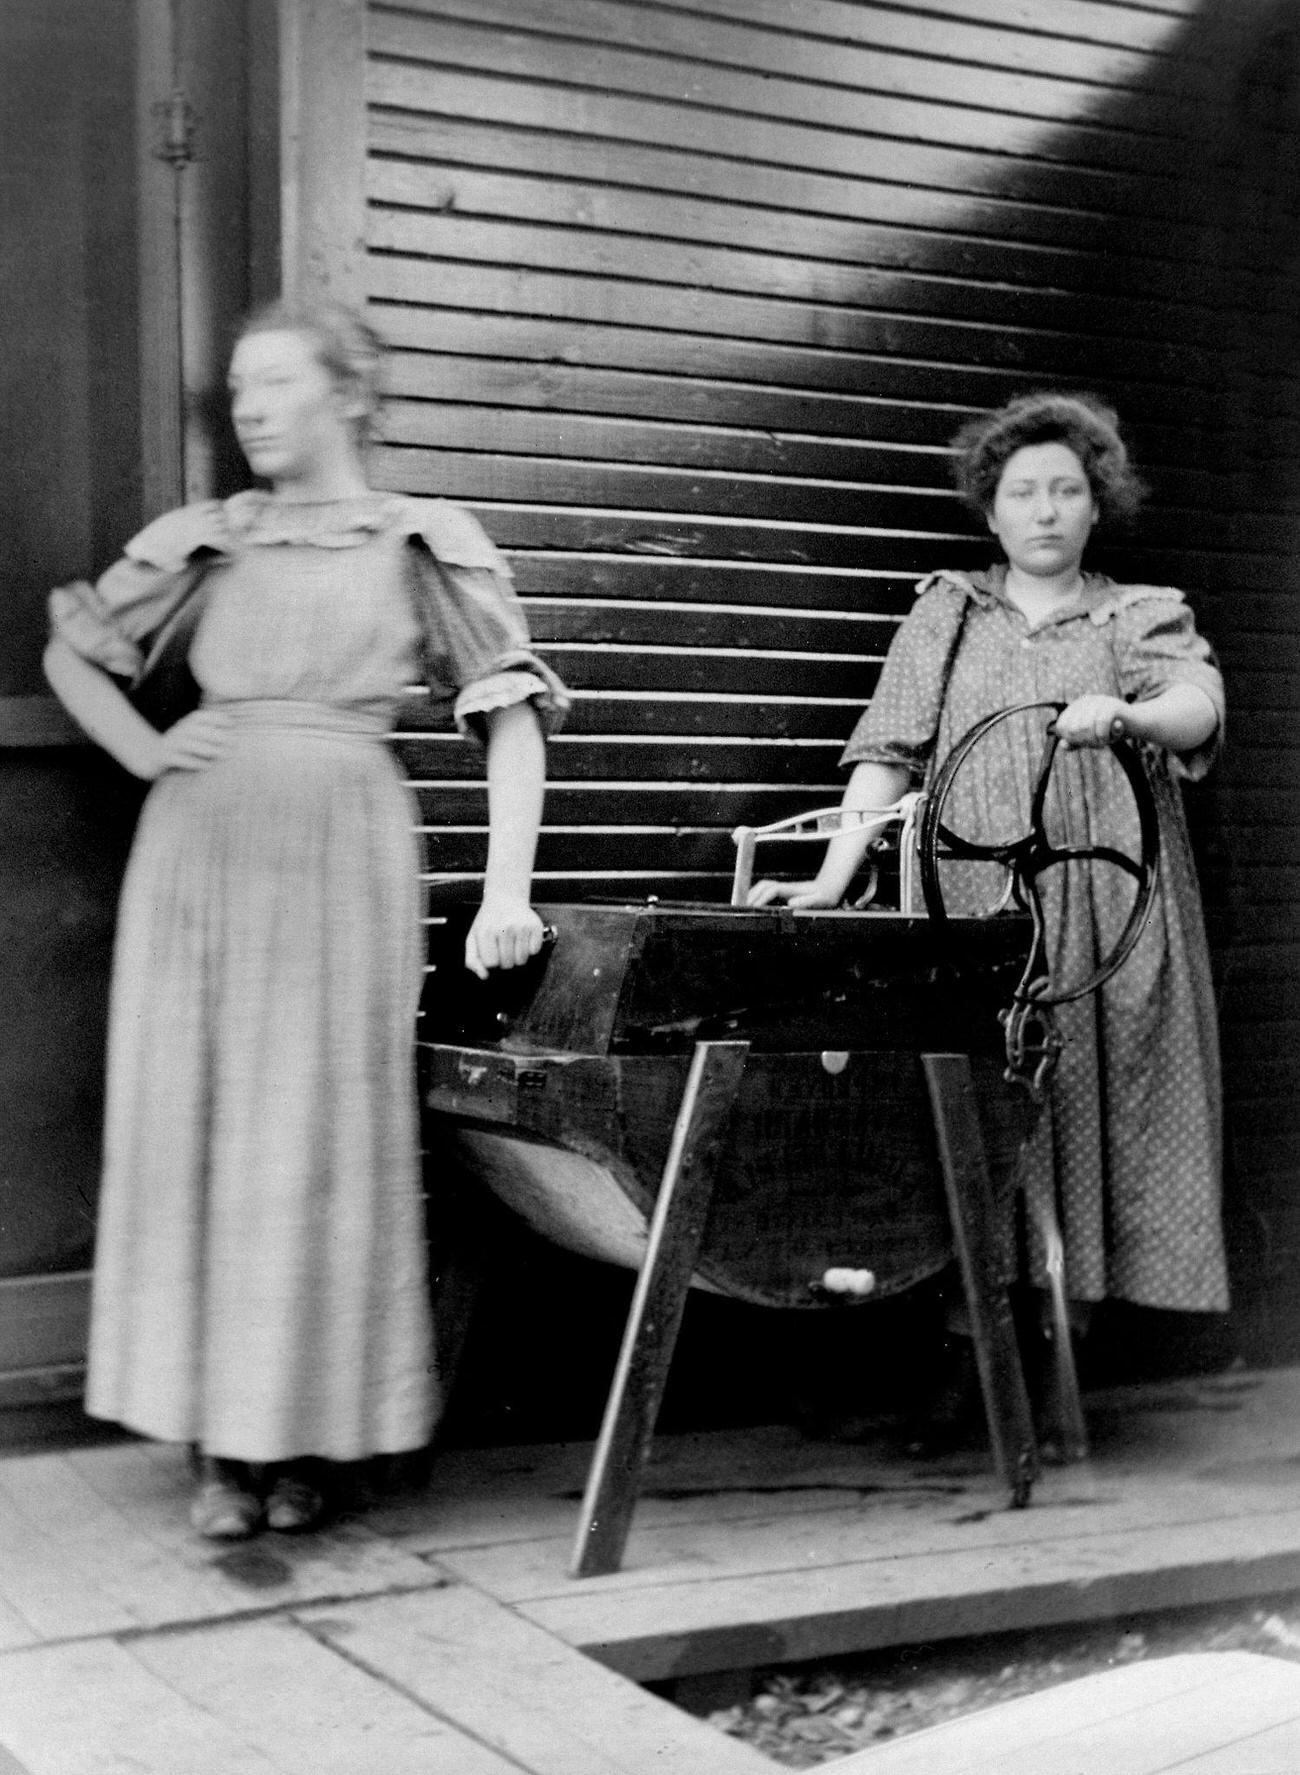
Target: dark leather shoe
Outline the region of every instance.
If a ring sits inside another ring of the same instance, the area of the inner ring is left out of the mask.
[[[263,1503],[251,1488],[245,1472],[239,1464],[202,1456],[198,1463],[198,1477],[190,1508],[190,1525],[207,1540],[228,1541],[247,1539],[256,1533],[263,1523]]]
[[[286,1533],[302,1533],[314,1528],[321,1522],[326,1510],[325,1496],[313,1473],[309,1469],[292,1465],[273,1471],[266,1497],[266,1523],[271,1530]]]

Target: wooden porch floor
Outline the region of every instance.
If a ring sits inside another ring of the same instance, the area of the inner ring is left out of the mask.
[[[304,1540],[268,1537],[224,1554],[194,1541],[185,1523],[186,1466],[182,1452],[129,1440],[0,1459],[0,1775],[106,1775],[123,1769],[171,1775],[496,1775],[505,1769],[543,1775],[759,1775],[774,1765],[631,1682],[798,1660],[895,1644],[1300,1589],[1300,1370],[1157,1385],[1089,1398],[1097,1449],[1089,1466],[1048,1473],[1028,1511],[1008,1512],[990,1471],[975,1459],[917,1466],[867,1448],[811,1443],[785,1428],[680,1436],[659,1442],[621,1574],[575,1583],[565,1573],[588,1450],[578,1446],[446,1452],[426,1488]],[[1137,1760],[1137,1725],[1105,1756],[1108,1775],[1199,1767],[1183,1741],[1167,1760]],[[1300,1769],[1300,1696],[1289,1715],[1272,1670],[1269,1705]],[[887,1775],[913,1766],[872,1750],[831,1767]],[[1225,1709],[1205,1707],[1205,1731],[1223,1738]],[[980,1715],[985,1753],[996,1719]]]

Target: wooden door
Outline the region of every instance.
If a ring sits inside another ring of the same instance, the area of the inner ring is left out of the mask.
[[[6,327],[0,346],[0,486],[5,544],[0,570],[7,644],[0,662],[0,1158],[0,1405],[73,1394],[79,1385],[100,1151],[104,1027],[115,900],[138,793],[126,777],[83,741],[47,693],[40,665],[49,587],[103,571],[135,529],[162,508],[216,489],[235,472],[212,403],[229,319],[245,299],[247,275],[242,31],[230,28],[241,9],[204,7],[199,0],[8,0],[0,10],[0,214],[10,244],[0,268]]]

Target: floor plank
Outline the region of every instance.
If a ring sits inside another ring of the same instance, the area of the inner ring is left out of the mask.
[[[1178,1655],[1102,1672],[837,1760],[839,1775],[1094,1775],[1100,1770],[1113,1775],[1259,1775],[1300,1769],[1300,1666],[1245,1651]],[[1260,1760],[1275,1757],[1289,1749],[1288,1762]]]
[[[887,1514],[892,1503],[907,1511],[907,1537],[941,1531],[945,1518],[966,1525],[980,1510],[1001,1516],[1005,1500],[982,1453],[931,1463],[910,1462],[877,1447],[812,1442],[784,1425],[658,1439],[647,1470],[624,1575],[632,1583],[638,1567],[655,1576],[672,1557],[673,1532],[704,1524],[791,1521],[818,1534],[817,1516],[860,1509]],[[1099,1458],[1088,1466],[1044,1475],[1035,1493],[1034,1523],[1042,1510],[1108,1507],[1130,1513],[1131,1525],[1167,1519],[1172,1506],[1207,1516],[1273,1507],[1266,1489],[1286,1493],[1300,1478],[1300,1386],[1291,1373],[1267,1376],[1233,1375],[1117,1392],[1089,1400]],[[380,1509],[371,1520],[412,1549],[436,1553],[535,1542],[534,1571],[543,1583],[565,1570],[591,1445],[449,1451],[435,1465],[428,1491]],[[1153,1479],[1172,1487],[1153,1502]]]
[[[599,1592],[576,1585],[567,1593],[514,1604],[528,1618],[639,1682],[712,1669],[798,1661],[883,1646],[1110,1617],[1125,1613],[1300,1588],[1300,1508],[1283,1513],[1216,1524],[1212,1538],[1203,1522],[1155,1531],[1120,1533],[919,1556],[904,1552],[800,1570],[733,1576],[721,1571],[659,1585]]]
[[[589,1660],[489,1598],[465,1586],[452,1585],[438,1591],[299,1613],[298,1618],[328,1643],[344,1649],[351,1658],[538,1775],[700,1775],[761,1775],[772,1767],[765,1758]]]
[[[75,1549],[41,1527],[19,1508],[7,1487],[0,1488],[0,1595],[6,1611],[8,1645],[30,1644],[39,1640],[115,1631],[135,1624],[131,1611],[87,1582]]]
[[[643,1528],[843,1508],[846,1498],[885,1492],[913,1498],[937,1494],[965,1497],[972,1486],[964,1477],[917,1479],[872,1449],[813,1443],[789,1426],[757,1426],[738,1434],[734,1430],[660,1438],[647,1466],[636,1517]],[[450,1450],[437,1459],[427,1489],[378,1506],[369,1519],[379,1530],[423,1551],[549,1538],[567,1546],[573,1535],[592,1450],[591,1443],[552,1446]],[[987,1489],[992,1479],[977,1466],[974,1487]]]
[[[910,1557],[937,1557],[983,1549],[993,1558],[1007,1549],[1066,1541],[1081,1545],[1122,1533],[1161,1533],[1167,1528],[1274,1515],[1295,1505],[1300,1475],[1247,1488],[1227,1482],[1147,1474],[1136,1485],[1073,1470],[1052,1475],[1028,1511],[1012,1511],[996,1486],[951,1497],[907,1490],[845,1499],[811,1510],[764,1509],[751,1516],[659,1525],[637,1524],[621,1572],[583,1582],[584,1590],[629,1592],[710,1573],[772,1573],[898,1555],[901,1533]],[[503,1599],[522,1603],[571,1592],[567,1573],[571,1532],[537,1539],[438,1549],[438,1560]]]
[[[0,1501],[19,1514],[30,1536],[52,1541],[76,1576],[76,1593],[87,1616],[79,1631],[112,1631],[161,1621],[191,1618],[216,1601],[196,1560],[178,1561],[172,1549],[159,1543],[138,1513],[109,1502],[70,1461],[59,1455],[8,1460],[0,1464]]]
[[[1185,1761],[1175,1775],[1293,1775],[1300,1766],[1300,1732],[1293,1721],[1277,1727],[1249,1734],[1233,1744],[1200,1754]]]
[[[235,1732],[149,1674],[130,1653],[113,1640],[98,1640],[11,1653],[0,1660],[0,1740],[33,1775],[112,1775],[128,1770],[135,1775],[284,1775],[284,1771]]]
[[[326,1636],[309,1633],[293,1619],[277,1619],[150,1636],[132,1643],[131,1651],[144,1668],[195,1707],[239,1733],[285,1775],[518,1775],[518,1766],[415,1699],[362,1669],[348,1651],[336,1652]]]
[[[289,1619],[278,1619],[143,1636],[125,1643],[98,1640],[11,1654],[0,1660],[0,1742],[9,1747],[33,1775],[280,1775],[519,1775],[519,1765],[502,1758],[329,1649]]]
[[[190,1479],[186,1452],[173,1446],[134,1441],[78,1451],[63,1457],[75,1482],[83,1484],[104,1514],[77,1542],[102,1586],[119,1600],[129,1619],[97,1630],[112,1631],[115,1626],[160,1625],[213,1618],[319,1598],[380,1593],[438,1582],[437,1575],[417,1552],[382,1537],[366,1522],[341,1522],[309,1537],[265,1536],[246,1547],[222,1549],[196,1537],[188,1522]],[[37,1510],[46,1457],[24,1456],[0,1463],[0,1482],[25,1498],[24,1508]],[[129,1526],[120,1543],[112,1530],[117,1520]],[[43,1624],[42,1638],[59,1637]],[[5,1594],[5,1577],[0,1573],[0,1596]]]
[[[186,1521],[189,1482],[183,1450],[131,1440],[0,1459],[0,1742],[25,1775],[406,1775],[497,1775],[506,1768],[542,1775],[758,1775],[763,1759],[626,1682],[778,1663],[924,1639],[1041,1625],[1300,1587],[1300,1370],[1137,1389],[1088,1401],[1096,1442],[1090,1466],[1047,1475],[1030,1510],[1010,1513],[982,1455],[920,1467],[876,1449],[809,1443],[787,1428],[711,1432],[658,1440],[623,1573],[581,1582],[566,1576],[588,1451],[580,1446],[447,1452],[428,1485],[309,1538],[269,1536],[224,1552],[196,1539]],[[1233,1723],[1253,1760],[1234,1766],[1213,1705],[1206,1738],[1179,1766],[1194,1775],[1296,1775],[1295,1719],[1271,1692]],[[1114,1751],[1101,1739],[1091,1768],[1123,1775],[1129,1735],[1120,1730]]]

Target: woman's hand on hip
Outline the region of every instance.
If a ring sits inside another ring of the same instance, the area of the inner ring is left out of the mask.
[[[1130,705],[1118,697],[1097,693],[1092,693],[1073,699],[1055,720],[1054,729],[1066,746],[1101,748],[1109,745],[1126,731]]]
[[[152,775],[159,776],[171,770],[196,771],[203,769],[225,756],[228,750],[231,725],[230,717],[217,709],[201,708],[187,715],[159,735],[158,768]]]
[[[541,919],[526,900],[490,895],[485,897],[467,935],[465,949],[465,965],[481,979],[486,979],[490,968],[497,967],[507,968],[522,965],[542,948],[544,928]]]

